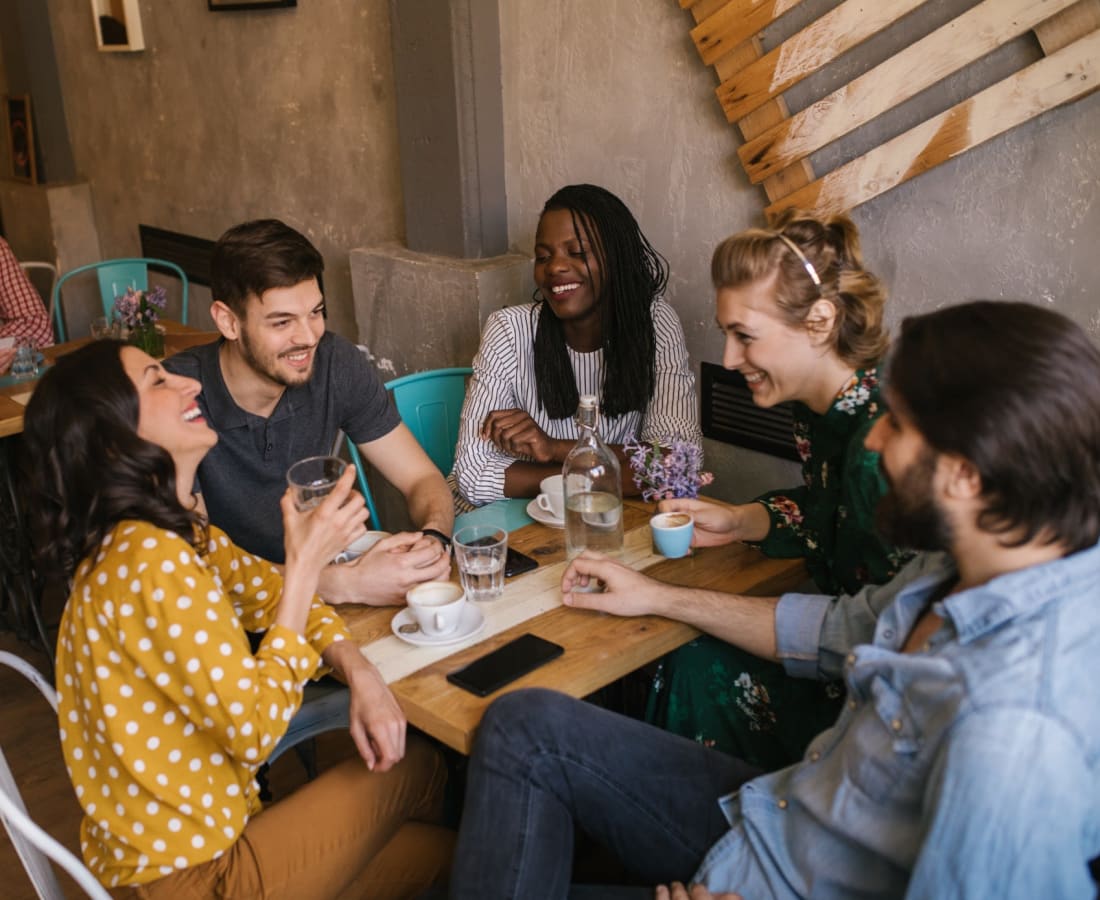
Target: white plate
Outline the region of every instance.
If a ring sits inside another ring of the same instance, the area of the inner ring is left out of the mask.
[[[556,528],[564,528],[564,523],[563,519],[554,517],[551,513],[541,508],[538,504],[537,498],[530,501],[526,509],[527,514],[533,519],[541,524]]]
[[[403,626],[416,624],[416,620],[411,611],[406,608],[397,613],[391,621],[391,629],[398,638],[410,644],[418,646],[444,646],[465,640],[477,634],[483,629],[485,622],[482,612],[473,602],[468,602],[462,613],[458,627],[454,632],[436,637],[431,637],[419,631],[404,634],[399,630]]]

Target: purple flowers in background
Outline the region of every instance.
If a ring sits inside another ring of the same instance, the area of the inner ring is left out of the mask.
[[[703,455],[701,448],[689,442],[669,439],[647,444],[632,442],[623,446],[629,455],[635,485],[641,489],[643,500],[650,501],[675,498],[696,498],[700,487],[713,483],[713,473],[702,471]]]
[[[151,290],[142,291],[129,288],[124,295],[115,298],[114,307],[118,319],[129,329],[137,329],[143,326],[151,326],[158,320],[159,314],[166,307],[167,293],[163,286],[157,286]]]

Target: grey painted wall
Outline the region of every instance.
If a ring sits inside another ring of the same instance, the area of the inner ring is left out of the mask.
[[[210,13],[203,1],[166,3],[143,0],[140,5],[147,50],[137,53],[98,53],[87,0],[48,0],[69,124],[79,173],[91,182],[103,254],[115,256],[138,255],[138,222],[212,238],[237,221],[260,216],[281,217],[307,234],[324,254],[331,327],[355,336],[348,256],[350,248],[403,238],[387,0],[358,0],[354,3],[306,2],[291,10]],[[201,288],[192,293],[192,307],[205,310],[209,294]]]
[[[701,63],[687,34],[694,20],[668,0],[559,0],[551,17],[540,0],[501,0],[508,215],[513,247],[530,253],[541,203],[560,185],[584,180],[602,184],[623,197],[672,268],[668,297],[681,316],[693,360],[720,360],[721,343],[714,326],[708,261],[713,247],[729,233],[760,223],[765,194],[749,184],[735,157],[740,135],[724,119],[714,95],[715,75]],[[936,306],[980,297],[1035,300],[1051,304],[1087,327],[1100,341],[1100,252],[1100,93],[1045,115],[857,209],[852,216],[863,231],[866,262],[890,285],[889,321]],[[717,493],[735,498],[747,496],[767,483],[789,480],[788,467],[773,467],[737,449],[712,446],[710,463],[720,471]]]

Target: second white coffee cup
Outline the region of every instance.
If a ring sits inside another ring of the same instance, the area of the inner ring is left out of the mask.
[[[409,590],[406,595],[408,607],[417,620],[422,633],[430,637],[439,637],[447,635],[456,630],[460,622],[463,610],[467,601],[462,586],[450,582],[434,581],[420,584]]]
[[[562,475],[558,474],[543,479],[540,483],[541,492],[537,497],[536,502],[539,508],[548,513],[556,519],[564,519],[564,502],[563,479]]]

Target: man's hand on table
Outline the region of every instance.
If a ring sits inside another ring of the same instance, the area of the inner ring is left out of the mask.
[[[585,551],[570,563],[563,575],[561,587],[564,605],[612,613],[621,616],[634,616],[660,614],[658,604],[671,587],[647,577],[599,553]],[[595,578],[604,583],[603,592],[585,592],[584,588]]]
[[[679,882],[674,882],[669,886],[657,886],[655,893],[655,900],[742,900],[741,896],[735,893],[713,894],[701,884],[690,884],[690,889]]]
[[[376,606],[404,605],[406,592],[416,585],[425,581],[450,579],[451,556],[438,540],[417,532],[403,532],[382,539],[361,556],[348,563],[327,566],[321,574],[319,593],[331,605],[364,604]]]
[[[350,688],[349,731],[361,756],[372,771],[386,772],[404,757],[406,744],[406,719],[399,705],[375,667],[363,657],[358,647],[351,641],[342,640],[331,644],[323,654],[324,661],[340,674]]]

